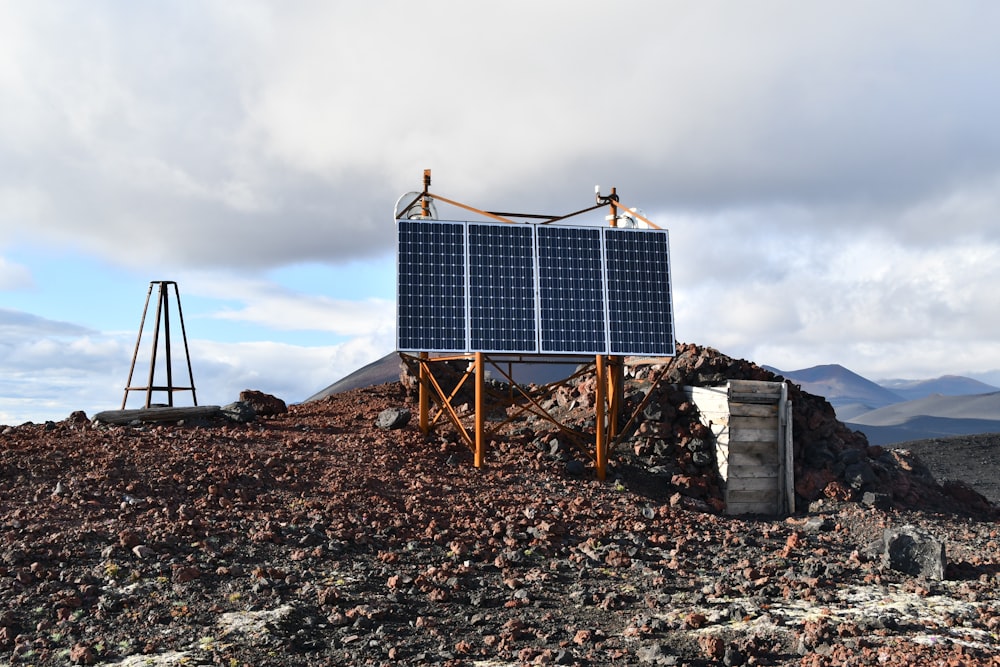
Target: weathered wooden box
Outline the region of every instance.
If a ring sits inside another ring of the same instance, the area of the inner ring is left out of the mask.
[[[724,385],[713,387],[685,387],[686,391],[700,411],[702,421],[713,433],[718,468],[725,486],[726,513],[731,515],[746,514],[786,515],[794,512],[791,404],[787,396],[787,386],[782,382],[731,380]]]

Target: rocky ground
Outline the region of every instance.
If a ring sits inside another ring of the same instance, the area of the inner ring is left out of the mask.
[[[1000,434],[996,433],[965,435],[906,442],[892,445],[893,448],[910,450],[918,456],[939,481],[961,480],[981,493],[994,503],[1000,503],[1000,439]]]
[[[385,409],[412,406],[412,395],[397,383],[348,392],[241,423],[219,419],[200,423],[111,425],[95,423],[80,414],[59,423],[0,427],[0,665],[122,664],[129,665],[636,664],[661,665],[1000,665],[1000,547],[995,508],[965,484],[938,486],[915,456],[873,448],[832,420],[823,400],[796,393],[796,483],[800,512],[793,517],[728,517],[719,513],[718,482],[697,457],[697,416],[670,384],[763,375],[754,365],[687,345],[659,387],[641,373],[629,379],[629,388],[659,391],[659,407],[613,456],[608,481],[594,480],[593,469],[527,417],[493,443],[483,469],[471,466],[471,453],[445,429],[425,439],[412,423],[392,431],[375,425]],[[906,525],[917,526],[945,544],[947,564],[943,578],[902,573],[883,557],[884,531]],[[589,388],[584,378],[554,399],[570,417]]]

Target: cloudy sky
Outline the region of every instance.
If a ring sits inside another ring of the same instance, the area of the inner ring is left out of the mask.
[[[251,387],[297,402],[394,348],[394,203],[402,193],[420,188],[423,168],[433,169],[433,192],[485,209],[561,214],[589,206],[597,183],[671,232],[677,338],[787,370],[837,362],[872,379],[968,375],[1000,385],[1000,165],[999,4],[992,2],[629,1],[371,2],[245,0],[156,3],[0,0],[0,424],[63,418],[76,408],[92,413],[120,406],[150,280],[178,281],[199,404],[226,404]],[[147,382],[141,357],[135,380]]]

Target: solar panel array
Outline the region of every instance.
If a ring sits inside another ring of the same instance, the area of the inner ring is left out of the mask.
[[[666,356],[675,354],[667,231],[660,230],[415,220],[398,220],[397,349],[407,351],[542,354],[614,354],[644,356]]]

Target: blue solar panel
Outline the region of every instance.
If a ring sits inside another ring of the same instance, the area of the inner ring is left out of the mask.
[[[488,352],[538,352],[534,271],[534,237],[532,227],[524,225],[469,223],[468,238],[471,350]]]
[[[607,340],[600,228],[582,228],[547,226],[539,226],[537,230],[541,345],[542,353],[592,353],[607,350]]]
[[[465,228],[463,223],[455,223],[400,220],[398,224],[397,349],[421,351],[467,351]]]
[[[625,355],[673,355],[675,350],[669,266],[669,245],[667,231],[610,228],[604,228],[606,260],[611,353]]]
[[[675,354],[667,232],[656,230],[544,225],[398,220],[399,248],[397,347],[401,350],[417,351],[668,356]]]

